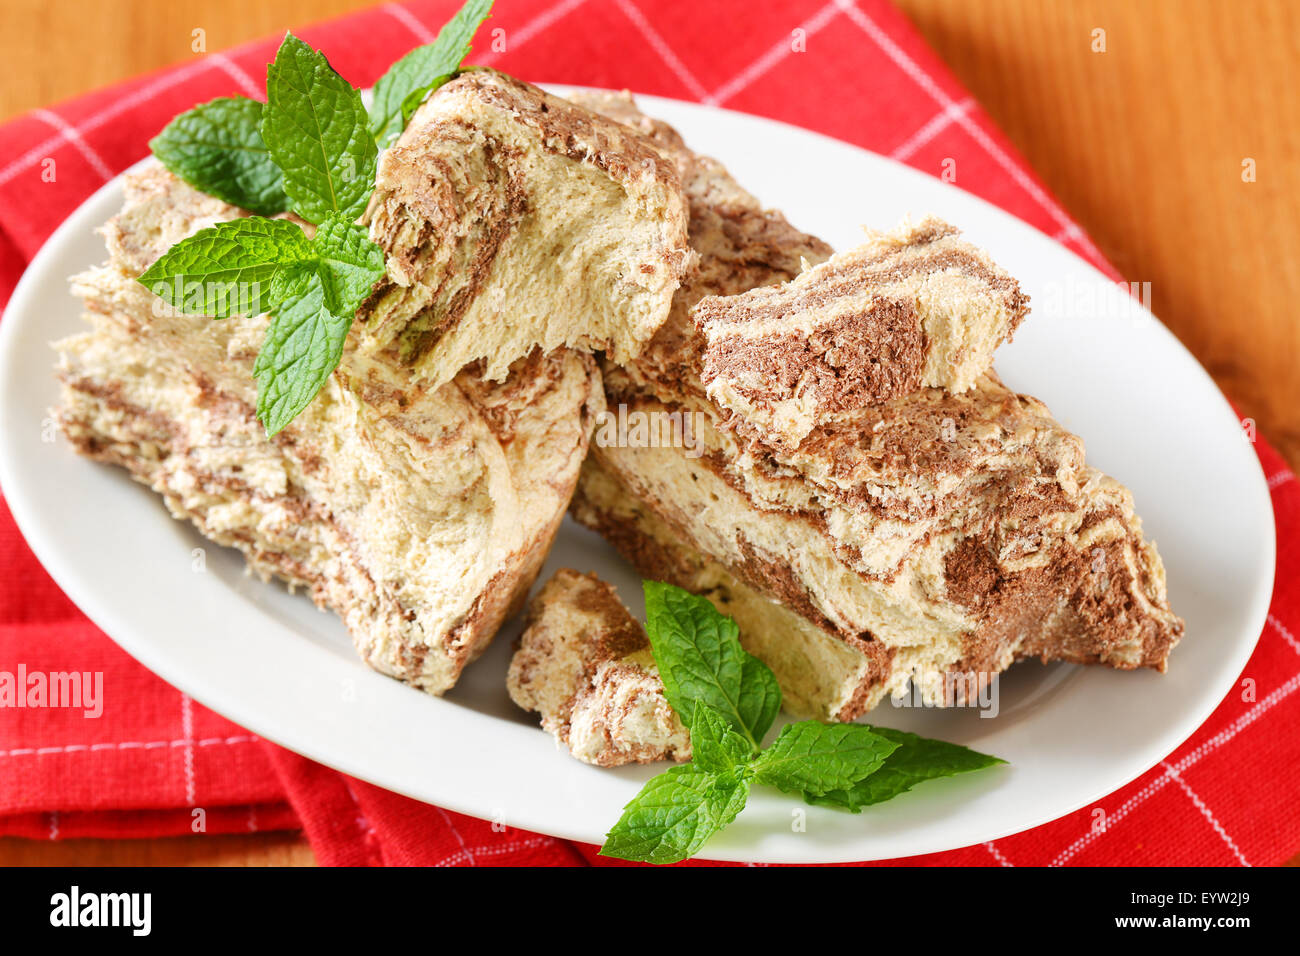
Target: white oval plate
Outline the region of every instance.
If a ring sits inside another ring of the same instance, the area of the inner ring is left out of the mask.
[[[642,107],[676,126],[696,150],[722,158],[745,187],[839,249],[856,243],[860,224],[891,226],[904,214],[934,212],[958,225],[1022,282],[1036,304],[1033,316],[997,360],[1007,383],[1044,399],[1066,426],[1086,437],[1091,462],[1127,483],[1167,565],[1171,605],[1187,619],[1187,633],[1166,674],[1026,663],[1013,668],[1000,683],[1000,715],[881,707],[872,720],[976,747],[1009,760],[1007,767],[933,783],[858,816],[809,807],[804,832],[792,832],[792,801],[775,793],[756,792],[738,823],[706,845],[704,857],[735,861],[822,862],[891,858],[961,847],[1031,828],[1095,801],[1145,772],[1189,736],[1227,693],[1252,652],[1265,620],[1273,582],[1275,547],[1271,501],[1259,464],[1233,411],[1202,368],[1165,328],[1082,260],[1022,222],[961,190],[861,149],[777,122],[646,95]],[[42,442],[43,425],[57,397],[50,342],[83,326],[66,278],[105,257],[96,229],[121,206],[120,180],[103,187],[58,229],[27,270],[0,325],[0,485],[30,546],[67,594],[122,647],[170,683],[263,737],[364,780],[457,811],[595,845],[642,783],[660,768],[595,769],[573,760],[508,700],[503,681],[518,622],[508,627],[444,700],[431,697],[367,670],[356,658],[341,622],[281,588],[245,576],[239,554],[211,546],[121,471],[78,458],[63,441]],[[604,541],[567,520],[541,580],[563,565],[597,572],[614,582],[638,614],[642,606],[636,576]],[[207,573],[192,571],[191,549],[208,548]]]

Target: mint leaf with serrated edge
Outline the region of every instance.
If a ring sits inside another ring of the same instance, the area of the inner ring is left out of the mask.
[[[693,764],[707,771],[723,772],[747,765],[754,753],[754,749],[748,741],[734,730],[726,719],[711,708],[697,701],[690,723],[690,734]]]
[[[271,156],[284,173],[284,188],[298,214],[315,224],[333,216],[355,220],[364,210],[374,185],[378,149],[369,131],[368,116],[358,90],[336,73],[323,54],[288,33],[267,71],[267,101],[260,130]]]
[[[712,772],[691,764],[672,768],[651,779],[625,808],[622,816],[606,836],[600,855],[661,864],[675,863],[693,856],[712,835],[731,823],[743,808],[750,788],[744,771]]]
[[[909,790],[917,784],[927,780],[971,772],[1007,762],[999,758],[978,752],[960,745],[932,739],[890,728],[870,727],[871,731],[895,743],[898,748],[886,758],[879,770],[850,787],[817,794],[805,794],[809,803],[859,812],[863,807],[883,802]]]
[[[757,750],[780,707],[780,689],[771,670],[741,647],[735,622],[717,611],[708,600],[668,584],[648,581],[644,583],[646,610],[646,628],[668,701],[684,720],[690,720],[697,700],[716,710]]]
[[[812,720],[786,725],[776,740],[754,761],[755,781],[795,794],[807,792],[818,795],[831,791],[848,789],[878,770],[898,744],[874,732],[868,726],[853,724],[827,724]]]
[[[290,291],[273,317],[254,365],[254,373],[258,387],[257,414],[269,437],[278,433],[311,402],[338,363],[353,315],[341,316],[333,314],[325,305],[325,290],[320,275],[314,272],[305,272],[298,287]]]
[[[384,273],[385,260],[382,249],[370,240],[365,228],[345,219],[329,218],[320,224],[312,241],[312,252],[323,282],[326,306],[337,315],[352,315],[371,292],[376,282]]]
[[[284,190],[282,172],[272,159],[260,132],[263,110],[262,102],[241,97],[217,98],[176,116],[149,144],[151,151],[167,169],[195,188],[231,204],[261,215],[273,215],[289,209],[289,199]]]
[[[258,314],[272,307],[272,287],[278,275],[288,266],[311,256],[311,244],[299,226],[290,221],[250,217],[221,223],[198,232],[170,248],[139,277],[139,281],[177,310],[186,313],[224,318],[234,314]]]
[[[385,147],[402,132],[414,111],[430,93],[453,76],[471,50],[470,41],[480,25],[488,17],[493,0],[468,0],[443,27],[433,42],[412,50],[391,66],[375,85],[370,113],[372,133],[379,146]]]

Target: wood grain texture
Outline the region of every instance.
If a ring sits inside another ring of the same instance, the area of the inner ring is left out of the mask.
[[[46,105],[167,65],[184,63],[195,58],[195,30],[201,30],[206,51],[215,51],[374,5],[374,0],[0,0],[0,53],[7,68],[0,92],[0,121],[24,110]]]
[[[901,7],[1127,279],[1151,283],[1154,310],[1207,367],[1227,393],[1296,466],[1300,464],[1300,322],[1293,312],[1300,290],[1300,90],[1293,81],[1300,54],[1300,4],[1277,0],[1080,0],[1071,3],[1024,0],[896,0]],[[0,94],[0,118],[63,99],[144,71],[191,59],[194,29],[203,29],[209,51],[369,5],[369,0],[97,0],[0,0],[0,60],[7,68]],[[0,865],[169,863],[283,865],[312,863],[311,852],[296,835],[264,835],[114,842],[82,840],[58,844],[0,839]],[[1242,182],[1242,161],[1255,160],[1256,182]],[[1106,52],[1094,52],[1094,30],[1105,30]]]
[[[191,836],[160,839],[122,840],[73,839],[53,842],[0,837],[0,866],[93,866],[97,867],[144,866],[312,866],[315,862],[311,849],[298,833],[268,833],[264,834],[214,836]]]

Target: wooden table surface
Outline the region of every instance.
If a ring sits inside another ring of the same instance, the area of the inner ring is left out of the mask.
[[[1078,0],[1069,3],[1031,0],[898,0],[900,6],[1129,281],[1151,282],[1153,309],[1211,372],[1223,389],[1295,466],[1300,466],[1300,324],[1291,311],[1300,297],[1300,89],[1294,81],[1300,56],[1300,4],[1285,0]],[[191,58],[192,30],[203,28],[209,51],[370,5],[370,0],[169,0],[0,0],[0,61],[8,64],[0,98],[0,118],[65,98],[143,71]],[[133,841],[71,841],[59,844],[0,839],[0,864],[310,864],[312,851],[296,836],[268,835]],[[1254,182],[1243,180],[1243,163],[1253,159]],[[1105,31],[1105,51],[1095,52],[1097,30]]]

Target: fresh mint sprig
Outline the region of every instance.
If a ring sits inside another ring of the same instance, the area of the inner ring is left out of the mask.
[[[384,253],[355,222],[373,191],[377,152],[359,92],[333,71],[325,57],[288,33],[267,73],[268,102],[261,112],[261,136],[271,161],[283,173],[283,188],[295,214],[317,226],[311,238],[293,221],[255,216],[219,224],[180,241],[138,279],[177,310],[222,318],[234,314],[271,313],[271,321],[253,370],[258,387],[257,414],[269,437],[278,433],[312,401],[338,362],[357,308],[384,273]]]
[[[384,274],[384,254],[358,223],[374,189],[379,145],[399,135],[419,102],[458,71],[473,35],[490,10],[492,0],[468,0],[433,42],[404,56],[377,84],[374,113],[366,111],[360,92],[339,75],[321,52],[288,33],[267,71],[267,104],[243,98],[216,99],[177,116],[150,144],[155,155],[173,173],[196,188],[258,215],[219,224],[178,242],[138,279],[178,311],[220,318],[271,313],[271,321],[253,369],[258,388],[257,414],[270,438],[286,427],[315,397],[339,362],[357,309]],[[267,217],[290,211],[317,228],[310,238],[295,222]]]
[[[809,720],[788,724],[767,749],[760,745],[780,706],[780,692],[772,671],[741,648],[736,623],[718,612],[709,601],[667,584],[647,581],[645,585],[647,616],[646,627],[668,701],[690,731],[693,755],[690,764],[678,765],[651,779],[626,808],[601,847],[601,855],[642,862],[672,863],[694,856],[711,836],[732,823],[744,808],[752,784],[771,786],[815,804],[858,812],[865,806],[894,797],[924,780],[977,770],[1004,761],[967,748],[895,730],[859,724],[830,724]]]
[[[452,78],[460,69],[471,48],[470,42],[479,27],[489,15],[493,0],[468,0],[441,30],[433,42],[412,50],[395,63],[375,84],[371,109],[371,131],[379,147],[386,147],[403,131],[411,116],[428,95]]]

